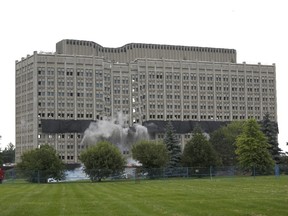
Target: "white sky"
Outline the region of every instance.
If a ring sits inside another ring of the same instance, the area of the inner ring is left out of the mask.
[[[287,59],[288,43],[287,23],[288,19],[287,5],[285,0],[204,0],[145,0],[141,1],[133,0],[83,0],[79,1],[73,0],[52,0],[48,1],[34,0],[6,0],[0,2],[0,56],[0,97],[1,101],[0,112],[0,134],[2,138],[0,147],[3,149],[9,142],[15,143],[15,60],[19,60],[34,51],[55,51],[56,42],[66,39],[90,40],[107,47],[118,47],[133,42],[225,48],[233,48],[237,50],[237,63],[245,61],[249,64],[255,64],[259,62],[270,65],[276,62],[278,107],[279,141],[279,147],[288,152],[288,125],[287,97],[288,89],[288,63]]]

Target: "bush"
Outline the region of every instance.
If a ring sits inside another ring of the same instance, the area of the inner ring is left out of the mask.
[[[21,161],[17,166],[20,170],[24,171],[26,177],[29,182],[37,182],[46,183],[48,178],[51,178],[60,179],[64,178],[64,165],[62,161],[61,161],[56,153],[56,150],[52,147],[48,145],[42,145],[41,147],[24,153],[21,157]]]
[[[121,173],[124,169],[126,162],[123,156],[117,147],[111,143],[107,141],[102,141],[91,147],[81,153],[80,158],[80,159],[83,163],[85,167],[84,172],[90,177],[91,181],[101,181],[102,178],[108,177],[113,173],[117,172]]]

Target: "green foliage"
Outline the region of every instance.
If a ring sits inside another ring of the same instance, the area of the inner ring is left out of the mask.
[[[7,148],[6,146],[5,149],[1,152],[0,161],[1,162],[1,158],[2,158],[2,163],[1,163],[0,163],[1,164],[4,163],[4,164],[7,163],[14,163],[15,161],[15,146],[11,143],[9,143]]]
[[[1,149],[0,150],[0,167],[2,167],[3,163],[3,159]]]
[[[28,178],[28,181],[33,182],[47,182],[47,179],[50,178],[60,179],[64,177],[64,165],[57,155],[56,150],[52,147],[48,145],[42,145],[41,147],[30,151],[25,152],[21,157],[21,162],[17,164],[17,167],[25,172]]]
[[[279,159],[279,163],[283,165],[288,165],[288,153],[287,152],[285,153],[281,153]]]
[[[193,131],[193,136],[186,144],[183,153],[182,158],[182,162],[184,166],[191,167],[208,167],[212,165],[216,165],[218,161],[217,160],[217,156],[214,150],[208,140],[199,128],[195,128],[197,129]]]
[[[165,144],[168,151],[169,156],[168,167],[171,168],[176,167],[180,167],[181,165],[181,147],[179,141],[174,132],[173,126],[171,122],[168,122],[166,127],[166,131],[164,137],[164,144]]]
[[[236,164],[236,156],[235,152],[236,148],[236,137],[242,133],[244,121],[235,121],[230,123],[226,126],[223,126],[218,129],[211,134],[210,142],[217,153],[218,156],[220,160],[221,165],[228,166],[232,166]]]
[[[111,143],[107,141],[102,141],[91,147],[81,153],[80,158],[80,159],[83,163],[85,167],[85,173],[89,176],[92,181],[101,181],[102,178],[108,177],[113,173],[119,172],[120,174],[124,169],[124,165],[125,167],[126,162],[123,156],[117,147]]]
[[[278,139],[278,126],[276,122],[272,122],[270,119],[269,113],[266,113],[264,116],[262,121],[261,122],[261,129],[263,133],[264,133],[268,140],[269,145],[270,145],[268,149],[269,149],[270,154],[271,154],[273,159],[277,162],[280,162],[280,155],[281,149],[279,148]]]
[[[256,169],[260,171],[260,172],[264,172],[269,169],[273,167],[273,161],[271,155],[268,150],[269,146],[268,142],[266,137],[260,129],[259,125],[255,119],[250,119],[245,122],[243,129],[243,132],[239,135],[236,141],[236,147],[237,145],[236,153],[238,157],[238,161],[240,166],[246,169],[250,169],[251,170]]]
[[[132,146],[132,157],[136,160],[137,160],[141,163],[143,168],[157,168],[164,167],[167,163],[169,158],[168,156],[168,152],[165,145],[161,142],[153,141],[142,140]]]

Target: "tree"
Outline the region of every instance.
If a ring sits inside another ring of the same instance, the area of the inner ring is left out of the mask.
[[[60,179],[64,177],[64,165],[57,154],[55,149],[52,147],[46,144],[47,145],[41,145],[40,148],[34,149],[30,151],[25,152],[21,157],[21,162],[17,164],[17,168],[18,168],[24,171],[28,178],[28,181],[33,182],[47,182],[48,178],[51,178]]]
[[[5,148],[2,152],[2,157],[3,163],[14,163],[15,161],[15,146],[11,143],[10,142],[6,148],[5,146]]]
[[[0,148],[0,167],[2,167],[3,163],[3,161],[2,152]]]
[[[270,116],[267,112],[264,116],[262,121],[261,122],[261,129],[263,133],[264,133],[268,140],[269,145],[270,145],[268,149],[274,160],[274,161],[279,162],[280,160],[280,152],[283,151],[279,148],[278,139],[278,127],[277,123],[270,120]]]
[[[217,157],[215,152],[208,140],[202,132],[200,128],[196,127],[193,132],[193,135],[191,139],[185,145],[182,157],[182,162],[184,166],[193,167],[208,167],[212,165],[216,165],[217,163]]]
[[[164,144],[165,144],[168,151],[169,156],[168,167],[171,168],[176,167],[180,167],[181,165],[181,147],[178,139],[174,133],[173,126],[171,122],[169,121],[166,126],[166,131],[164,137]]]
[[[91,181],[100,181],[104,178],[109,176],[114,173],[114,174],[123,172],[126,163],[125,159],[118,148],[110,142],[106,141],[100,141],[95,145],[90,147],[86,150],[81,153],[80,159],[83,163],[85,167],[84,172],[90,177]]]
[[[168,158],[168,152],[165,145],[161,142],[153,141],[142,140],[132,146],[132,157],[136,160],[137,160],[141,163],[143,168],[158,168],[163,167],[167,164]]]
[[[226,125],[221,127],[215,131],[211,134],[210,143],[211,143],[219,158],[221,165],[227,166],[231,166],[236,164],[236,156],[235,152],[236,148],[236,139],[238,135],[242,132],[243,128],[244,121],[234,121]]]
[[[250,119],[245,122],[243,129],[243,132],[237,137],[236,144],[237,148],[236,149],[236,153],[238,157],[238,161],[240,166],[245,169],[249,169],[252,171],[256,169],[260,172],[265,172],[270,169],[273,165],[273,161],[271,155],[268,150],[269,146],[267,138],[261,130],[259,125],[255,119]]]

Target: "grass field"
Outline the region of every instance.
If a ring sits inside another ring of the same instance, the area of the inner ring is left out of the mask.
[[[165,180],[145,180],[138,182],[133,181],[115,182],[92,183],[88,182],[83,183],[79,182],[46,184],[8,183],[0,185],[0,215],[3,216],[52,216],[61,215],[74,216],[89,215],[118,216],[167,215],[171,216],[212,215],[220,215],[218,216],[231,215],[272,216],[288,215],[288,176],[281,176],[280,178],[270,177],[256,177],[255,179],[251,177],[240,178],[208,179],[187,179]]]

